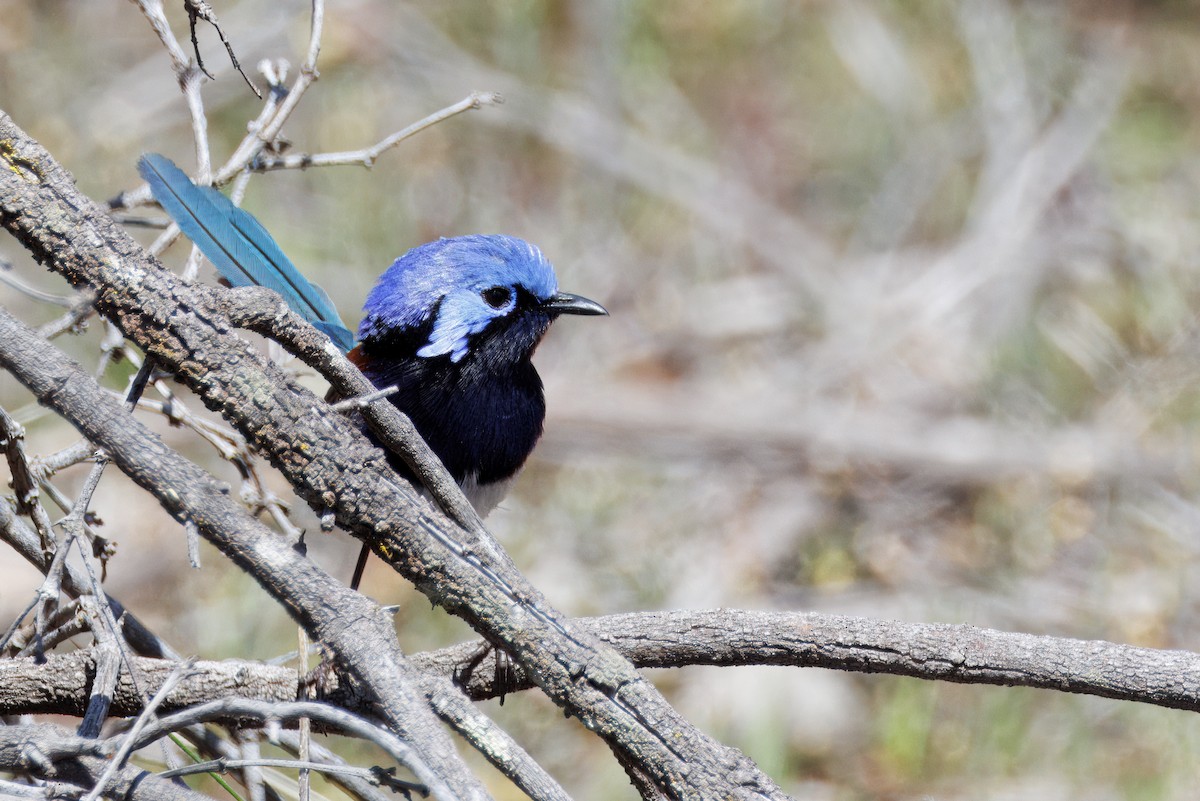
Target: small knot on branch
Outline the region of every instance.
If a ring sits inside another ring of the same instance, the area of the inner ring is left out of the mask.
[[[505,102],[504,98],[499,92],[491,91],[476,91],[471,94],[472,108],[478,109],[488,105],[499,105]]]

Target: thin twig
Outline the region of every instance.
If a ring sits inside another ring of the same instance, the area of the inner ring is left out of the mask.
[[[94,306],[95,300],[95,293],[89,289],[84,289],[75,294],[73,304],[69,310],[61,316],[43,325],[38,328],[39,334],[49,339],[53,339],[65,333],[78,333],[83,330],[87,321],[96,314]]]
[[[186,659],[175,668],[152,698],[129,731],[124,735],[120,746],[91,791],[83,797],[83,801],[97,801],[115,772],[123,766],[125,761],[138,744],[141,733],[149,726],[157,708],[185,676],[191,672],[191,661]]]
[[[32,520],[41,540],[44,553],[48,554],[52,552],[54,538],[50,519],[40,501],[38,483],[34,477],[30,462],[24,451],[24,429],[0,407],[0,447],[5,453],[15,494],[18,513],[28,516]]]
[[[199,529],[195,522],[189,518],[184,521],[184,527],[189,565],[194,569],[198,570],[201,568],[199,542]]]
[[[359,165],[370,168],[382,153],[411,137],[437,124],[466,111],[503,103],[503,97],[497,92],[474,92],[469,96],[426,117],[387,137],[370,147],[352,151],[312,154],[289,154],[280,156],[260,157],[252,164],[253,168],[260,171],[303,168],[315,166],[350,165]]]
[[[54,453],[44,456],[35,456],[30,463],[30,470],[36,480],[40,482],[48,480],[60,471],[93,458],[95,453],[95,447],[85,439],[80,439],[71,445]]]
[[[67,603],[61,605],[47,623],[49,630],[43,633],[40,645],[48,652],[71,638],[90,631],[92,623],[81,607],[79,599],[73,599]],[[10,645],[10,651],[16,651],[16,657],[34,656],[33,648],[38,644],[35,639],[37,633],[36,628],[25,626],[14,636]]]
[[[321,47],[324,18],[324,0],[312,0],[310,36],[307,54],[299,70],[295,81],[269,119],[263,120],[261,126],[244,138],[234,153],[214,177],[214,183],[222,185],[251,163],[264,147],[270,146],[278,137],[283,126],[289,118],[309,87],[319,77],[316,66]]]
[[[3,651],[15,637],[20,628],[21,624],[33,609],[40,599],[40,594],[35,593],[20,614],[14,618],[13,622],[0,640],[0,651]],[[35,639],[39,637],[39,632],[35,631]],[[38,644],[40,649],[40,640]]]
[[[301,677],[301,692],[304,698],[311,700],[314,688],[309,678],[309,639],[303,627],[298,627],[298,641],[299,669]],[[302,762],[309,763],[311,750],[311,719],[303,716],[299,721],[299,757]],[[311,795],[311,774],[307,768],[300,768],[298,775],[298,791],[299,801],[310,801]]]
[[[50,304],[65,308],[70,308],[74,306],[76,301],[74,296],[61,295],[43,290],[26,283],[12,273],[10,264],[0,265],[0,281],[19,292],[39,302]]]
[[[347,399],[331,404],[330,409],[341,413],[362,410],[376,401],[390,396],[398,392],[398,386],[394,385],[373,392]]]
[[[0,497],[0,539],[13,548],[15,552],[45,575],[51,570],[52,559],[44,554],[40,547],[37,534],[16,513],[13,507]],[[117,601],[106,595],[107,605],[122,616],[126,638],[144,655],[159,658],[177,659],[178,655],[169,645],[151,632],[134,616],[125,611]],[[92,592],[93,586],[90,576],[86,576],[73,564],[68,562],[64,571],[62,587],[71,598],[79,598]]]
[[[43,786],[28,785],[4,779],[0,779],[0,797],[26,798],[33,799],[45,799],[50,797],[51,788]]]
[[[260,744],[261,732],[244,730],[237,732],[237,742],[239,753],[243,760],[252,763],[262,758]],[[261,768],[251,763],[242,772],[244,781],[248,791],[250,801],[266,801],[266,783]]]
[[[349,795],[362,801],[395,801],[394,795],[381,793],[375,781],[360,779],[356,776],[338,773],[326,774],[327,781],[339,787]],[[315,740],[310,745],[310,759],[320,764],[339,767],[348,766],[344,759]],[[295,755],[299,753],[299,733],[294,731],[287,730],[279,732],[277,745]],[[390,786],[408,783],[394,777],[391,771],[384,771],[377,768],[371,768],[372,775],[379,775],[378,781]],[[414,784],[412,789],[420,793],[420,786]],[[396,786],[402,790],[407,788]]]
[[[149,723],[134,736],[126,737],[131,746],[141,747],[183,727],[215,720],[227,720],[233,718],[245,718],[259,720],[266,723],[296,721],[307,716],[314,721],[375,744],[400,764],[417,772],[425,772],[412,748],[388,730],[352,713],[322,703],[307,701],[283,702],[267,702],[238,698],[227,698],[196,706]]]
[[[170,57],[175,75],[188,107],[192,124],[193,140],[196,152],[200,183],[207,183],[207,178],[211,173],[211,159],[209,153],[207,131],[207,120],[200,91],[202,78],[206,73],[200,60],[198,45],[196,49],[196,64],[188,58],[166,19],[160,0],[135,0]],[[196,44],[191,5],[193,0],[185,0],[192,23],[193,44]]]
[[[450,679],[428,676],[426,686],[426,693],[436,714],[496,768],[534,801],[570,801],[570,797],[557,781],[523,748],[504,730],[469,701]]]
[[[160,778],[173,778],[200,773],[222,773],[251,766],[258,767],[267,767],[313,771],[332,776],[353,777],[366,781],[375,786],[387,786],[393,789],[421,791],[421,785],[396,779],[377,769],[357,767],[302,760],[264,758],[252,760],[222,759],[214,760],[165,771],[158,774]]]
[[[260,100],[263,95],[243,70],[231,45],[217,21],[215,14],[209,4],[203,0],[185,0],[185,4],[189,17],[189,24],[196,60],[199,67],[209,78],[215,79],[204,67],[201,57],[196,32],[196,22],[198,18],[206,21],[215,28],[221,40],[225,47],[230,60],[235,70],[241,74],[246,83]]]
[[[117,355],[123,353],[124,336],[119,329],[109,321],[105,321],[105,335],[100,347],[100,354],[94,374],[98,381],[105,373],[109,365]]]

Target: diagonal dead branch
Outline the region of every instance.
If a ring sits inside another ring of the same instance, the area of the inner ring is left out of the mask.
[[[9,169],[0,171],[2,221],[37,258],[75,283],[95,286],[101,312],[230,421],[284,473],[310,503],[334,508],[342,525],[366,541],[432,599],[462,617],[524,664],[549,696],[638,765],[667,793],[782,798],[782,793],[748,758],[695,730],[625,659],[590,635],[571,626],[514,567],[501,548],[481,530],[461,530],[422,501],[354,427],[263,359],[227,328],[215,290],[183,285],[161,268],[78,191],[52,159],[5,116],[0,116],[0,137]],[[395,640],[390,630],[347,641],[346,615],[329,621],[324,614],[336,592],[332,585],[318,610],[298,584],[276,585],[278,567],[242,550],[248,537],[291,567],[328,586],[328,577],[294,555],[288,556],[246,520],[214,483],[125,417],[118,428],[94,412],[109,399],[81,382],[59,383],[69,369],[58,354],[10,320],[2,322],[5,365],[37,394],[110,452],[118,465],[174,514],[194,519],[202,532],[253,574],[367,683],[384,682],[378,653],[360,654],[361,644]],[[327,339],[311,332],[324,343],[314,368],[347,363]],[[359,373],[357,384],[336,387],[348,396],[372,391]],[[90,400],[88,420],[71,406],[85,396]],[[384,710],[393,726],[407,723],[394,708]],[[348,619],[382,622],[366,609]],[[402,657],[392,649],[393,675],[401,672]]]
[[[377,696],[379,713],[404,738],[412,741],[436,768],[418,767],[421,778],[438,798],[456,797],[447,782],[475,790],[475,782],[461,765],[421,699],[410,689],[411,671],[398,647],[388,619],[364,597],[346,589],[248,515],[221,484],[171,450],[112,397],[42,339],[0,310],[1,363],[46,403],[77,425],[83,434],[106,449],[123,472],[153,493],[170,513],[193,521],[204,535],[251,574],[339,657],[344,666]]]

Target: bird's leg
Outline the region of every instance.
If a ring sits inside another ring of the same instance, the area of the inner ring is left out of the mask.
[[[354,571],[350,585],[351,590],[357,590],[363,575],[370,553],[370,546],[364,543],[361,549]]]
[[[520,673],[508,652],[484,640],[476,652],[463,664],[455,668],[453,675],[453,681],[470,695],[469,686],[476,671],[491,656],[493,669],[491,692],[499,701],[502,706],[506,695],[519,687]]]

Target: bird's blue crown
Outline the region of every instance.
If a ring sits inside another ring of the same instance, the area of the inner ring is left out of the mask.
[[[448,354],[454,363],[466,355],[471,337],[482,332],[492,321],[514,310],[520,289],[544,302],[557,293],[557,280],[552,266],[537,247],[515,237],[500,235],[473,235],[441,239],[415,247],[396,260],[382,275],[364,303],[365,316],[358,330],[360,341],[416,328],[427,322],[432,314],[437,314],[427,344],[416,353],[423,358]]]

